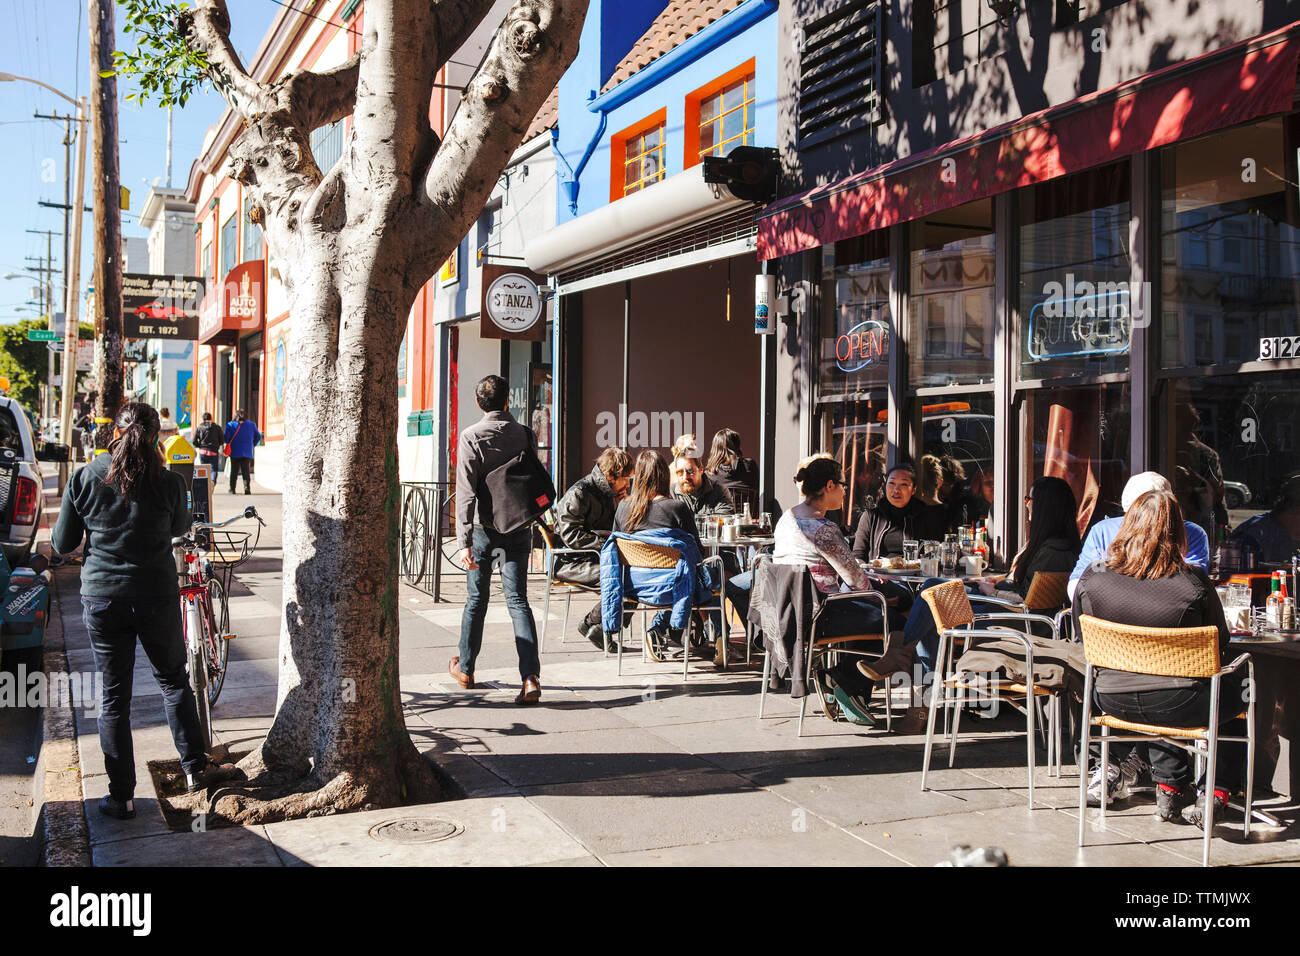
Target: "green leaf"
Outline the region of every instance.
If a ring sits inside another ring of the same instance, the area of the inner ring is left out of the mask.
[[[98,75],[102,78],[106,78],[113,77],[117,75],[117,71],[113,69],[108,69],[106,70],[99,70]]]

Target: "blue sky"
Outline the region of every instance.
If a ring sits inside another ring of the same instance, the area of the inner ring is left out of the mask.
[[[0,178],[0,274],[33,271],[26,257],[45,256],[45,236],[28,234],[26,229],[63,231],[63,211],[37,206],[38,199],[62,204],[64,188],[63,123],[33,119],[33,112],[66,114],[71,104],[32,83],[0,83],[0,152],[3,174]],[[7,28],[0,32],[0,71],[38,79],[74,97],[87,94],[90,76],[86,0],[0,0]],[[121,181],[131,192],[131,210],[123,214],[123,236],[144,236],[136,219],[150,184],[165,182],[166,112],[151,104],[141,107],[121,100],[134,87],[129,80],[118,79]],[[174,113],[172,184],[183,188],[208,127],[219,120],[224,104],[217,94],[206,91]],[[234,45],[247,64],[279,7],[277,0],[228,0]],[[0,280],[0,322],[35,316],[36,311],[17,311],[31,295],[34,279]],[[83,221],[82,287],[90,285],[92,240],[90,214]],[[54,237],[55,295],[61,301],[62,239]],[[118,49],[134,49],[134,41],[122,33],[124,15],[120,6],[115,13],[119,34]],[[91,202],[89,183],[92,149],[88,143],[86,204]],[[296,6],[310,4],[312,0],[284,0]],[[76,145],[70,153],[75,164]]]

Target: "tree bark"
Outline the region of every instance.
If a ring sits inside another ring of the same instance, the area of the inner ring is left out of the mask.
[[[369,0],[361,56],[324,74],[297,73],[262,87],[247,75],[228,41],[229,20],[223,0],[201,0],[177,25],[188,43],[207,54],[229,103],[247,125],[231,151],[230,173],[253,197],[250,219],[261,224],[286,279],[292,318],[286,405],[283,607],[276,716],[264,744],[243,762],[249,786],[220,789],[209,811],[242,823],[432,800],[439,794],[432,766],[419,755],[405,728],[400,696],[398,611],[400,494],[397,441],[397,357],[408,315],[418,292],[470,227],[535,113],[575,54],[587,0],[518,0],[500,30],[445,140],[439,142],[427,122],[433,76],[492,7],[490,0]],[[333,170],[319,170],[309,147],[310,130],[353,109],[352,138]]]

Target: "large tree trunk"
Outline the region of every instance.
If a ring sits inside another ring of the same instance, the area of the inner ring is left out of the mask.
[[[286,407],[283,608],[276,717],[263,745],[242,762],[249,786],[221,788],[209,812],[243,823],[437,799],[438,789],[432,766],[420,756],[406,731],[400,699],[398,617],[400,504],[397,449],[397,356],[411,306],[419,290],[469,229],[541,104],[575,53],[587,0],[517,0],[441,143],[427,127],[432,74],[452,56],[491,8],[492,0],[372,0],[368,4],[362,54],[327,74],[296,73],[263,87],[248,77],[228,41],[229,21],[223,0],[201,0],[178,24],[188,43],[204,51],[220,74],[222,90],[248,123],[231,152],[231,173],[255,198],[249,218],[265,223],[268,243],[286,278],[292,318]],[[322,175],[310,153],[309,131],[351,112],[354,131],[342,160]]]

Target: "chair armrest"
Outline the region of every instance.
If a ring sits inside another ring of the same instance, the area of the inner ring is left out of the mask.
[[[1006,608],[1013,609],[1027,610],[1026,605],[1022,602],[1016,602],[1006,599],[983,595],[969,595],[968,598],[971,604],[984,603]]]
[[[702,559],[699,566],[703,567],[707,565],[715,563],[725,571],[725,567],[721,555],[715,555]]]
[[[600,549],[588,548],[569,548],[557,548],[549,549],[549,554],[554,555],[589,554],[595,555],[599,557],[601,553]]]
[[[1028,612],[1021,613],[1001,612],[997,613],[980,614],[973,617],[972,622],[991,620],[1031,622],[1044,624],[1051,629],[1055,639],[1059,639],[1059,633],[1054,619],[1045,615]]]
[[[1253,676],[1253,659],[1250,653],[1244,652],[1227,665],[1222,667],[1215,676],[1224,676],[1238,670],[1243,663],[1247,665],[1249,673]]]
[[[861,598],[865,598],[879,602],[882,610],[882,628],[887,634],[889,630],[889,613],[886,595],[881,592],[869,589],[841,591],[822,597],[822,608],[836,601]]]

